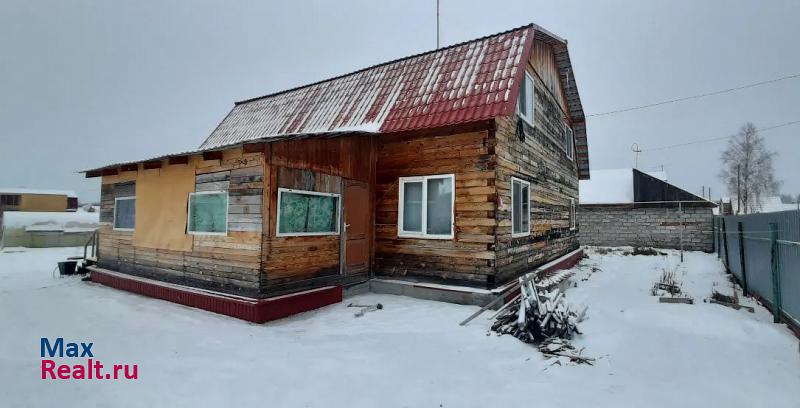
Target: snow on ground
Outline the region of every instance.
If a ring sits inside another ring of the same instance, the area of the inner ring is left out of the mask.
[[[551,366],[536,350],[510,336],[486,335],[490,322],[483,315],[464,328],[457,324],[477,308],[388,295],[365,294],[325,308],[261,326],[80,281],[78,277],[53,278],[55,262],[80,252],[77,248],[39,249],[8,248],[0,254],[0,341],[0,406],[36,406],[223,406],[326,407],[501,407],[524,406],[563,407],[613,406],[619,407],[800,406],[800,360],[797,341],[783,325],[772,325],[769,313],[759,306],[754,314],[702,302],[716,284],[721,292],[729,285],[714,255],[688,252],[682,266],[673,250],[666,256],[623,256],[619,250],[605,255],[593,251],[577,268],[568,300],[589,305],[588,319],[580,325],[584,335],[574,342],[597,360],[596,366]],[[105,364],[124,363],[139,364],[139,380],[40,380],[40,337],[63,337],[68,341],[93,342],[94,356]],[[664,268],[677,268],[685,290],[696,298],[695,305],[661,304],[648,291]],[[382,303],[385,308],[355,319],[350,303]]]

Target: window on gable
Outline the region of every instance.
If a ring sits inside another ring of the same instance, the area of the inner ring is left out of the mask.
[[[223,235],[227,234],[228,211],[228,193],[224,191],[209,191],[205,192],[200,192],[190,193],[189,198],[187,230],[189,234],[198,235]]]
[[[339,232],[340,194],[279,188],[278,195],[278,213],[277,236],[337,235]]]
[[[512,236],[524,236],[530,234],[530,212],[529,208],[530,198],[530,183],[526,181],[512,177]]]
[[[563,139],[564,138],[563,142],[563,146],[567,157],[572,160],[574,156],[574,133],[572,128],[566,123],[564,125]]]
[[[113,221],[113,227],[115,230],[130,231],[134,230],[135,226],[135,205],[136,201],[135,197],[117,197],[115,201]]]
[[[520,85],[517,108],[518,115],[530,124],[533,125],[534,121],[534,82],[532,77],[527,71],[525,73],[523,81]]]
[[[398,236],[403,237],[434,238],[448,239],[453,237],[454,202],[454,174],[442,175],[399,178]]]

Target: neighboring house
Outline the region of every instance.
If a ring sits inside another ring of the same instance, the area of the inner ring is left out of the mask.
[[[382,64],[309,85],[238,102],[198,150],[88,170],[87,177],[102,177],[101,227],[98,266],[135,275],[260,298],[364,281],[374,276],[449,283],[491,288],[578,248],[574,204],[578,197],[578,180],[590,177],[585,121],[565,41],[533,24],[516,29]]]
[[[721,200],[723,211],[723,215],[741,214],[750,213],[768,213],[775,212],[796,210],[800,209],[799,203],[784,203],[779,196],[768,196],[762,197],[758,202],[747,204],[748,209],[745,212],[744,204],[740,203],[736,196],[730,197],[722,197]]]
[[[580,203],[578,215],[581,244],[604,246],[641,246],[709,251],[713,251],[713,213],[714,203],[669,183],[665,173],[659,171],[653,175],[634,169],[626,168],[609,170],[592,170],[592,180],[581,180],[580,185]]]
[[[78,207],[78,201],[77,196],[74,191],[19,188],[4,188],[0,187],[0,214],[5,211],[26,211],[51,212],[76,211]]]

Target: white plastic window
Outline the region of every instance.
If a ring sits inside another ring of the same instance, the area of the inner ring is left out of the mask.
[[[428,176],[404,177],[399,179],[398,237],[409,237],[439,239],[448,239],[453,238],[454,203],[454,174]]]

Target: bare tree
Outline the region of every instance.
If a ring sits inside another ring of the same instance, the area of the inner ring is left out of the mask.
[[[737,210],[747,213],[757,210],[762,197],[769,194],[775,194],[781,183],[774,178],[773,159],[777,153],[769,151],[764,142],[764,138],[758,135],[758,131],[752,123],[746,123],[728,143],[726,150],[721,154],[722,168],[719,176],[731,194],[736,194],[741,203],[741,208]]]

